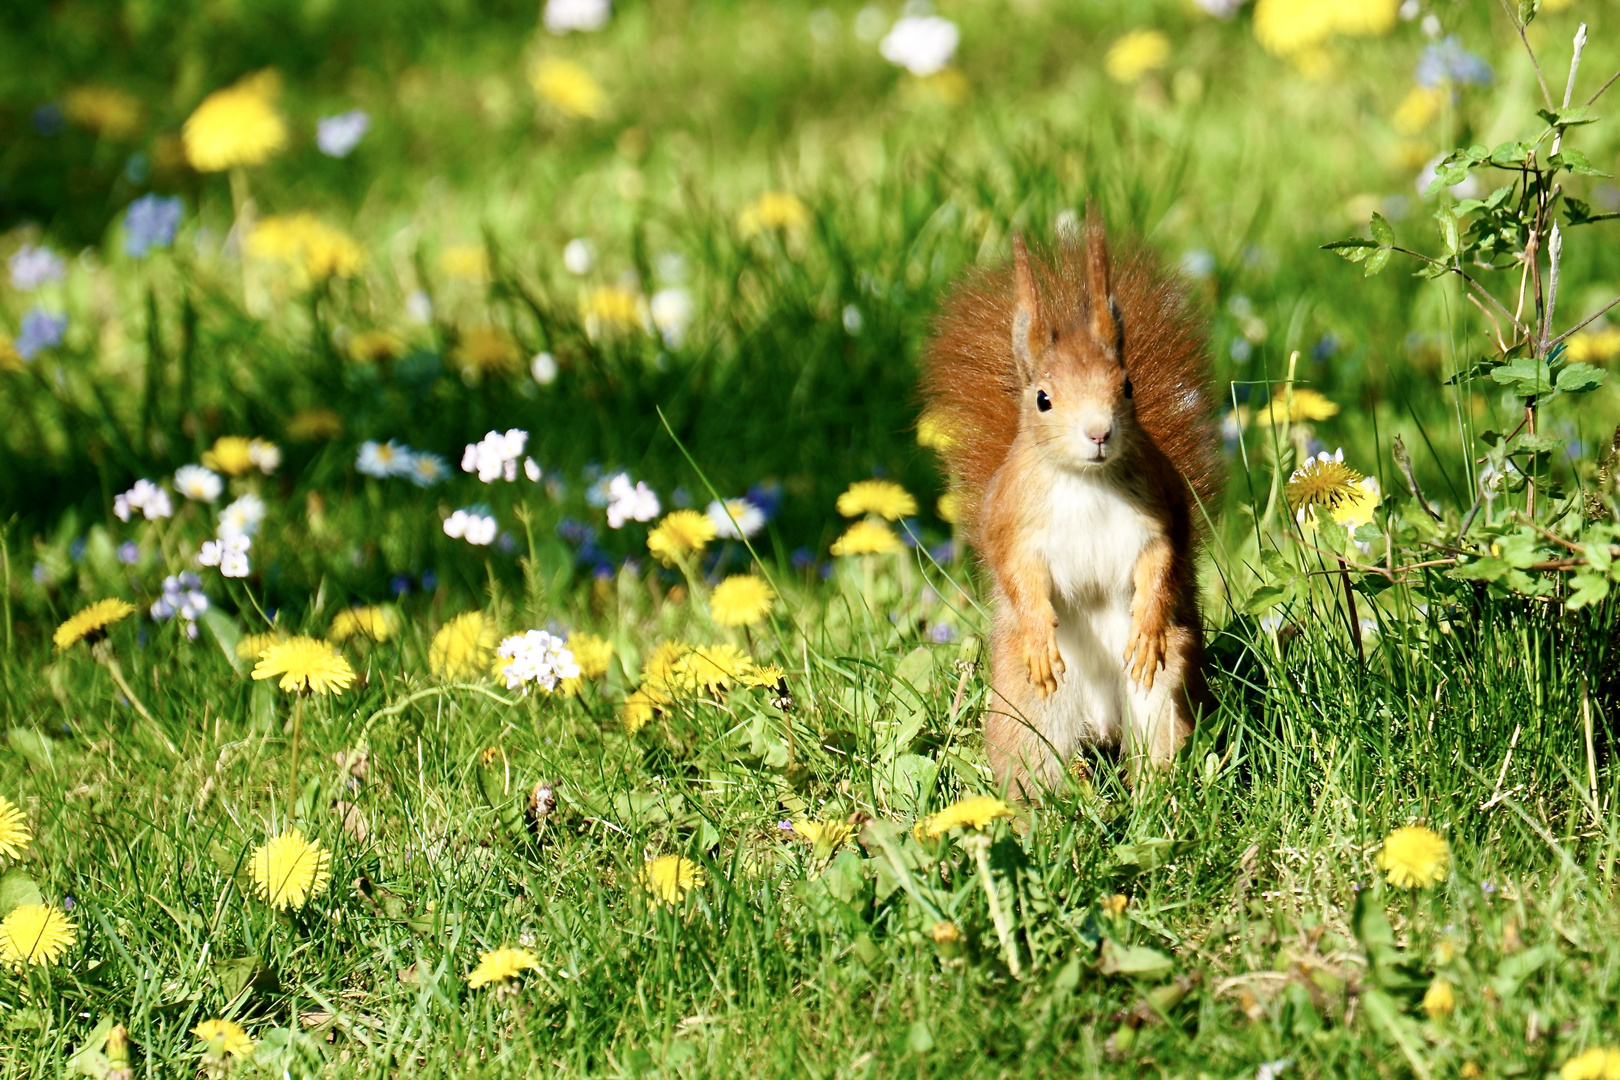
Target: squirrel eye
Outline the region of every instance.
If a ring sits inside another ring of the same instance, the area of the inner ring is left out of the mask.
[[[1040,412],[1045,412],[1051,409],[1052,403],[1047,393],[1043,390],[1038,390],[1036,397],[1036,401],[1037,407]]]
[[[1124,381],[1123,394],[1126,399],[1132,398],[1133,394],[1133,385],[1130,379],[1128,378]]]

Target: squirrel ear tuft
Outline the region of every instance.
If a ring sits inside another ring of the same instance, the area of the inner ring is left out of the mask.
[[[1112,285],[1110,258],[1103,224],[1094,207],[1087,214],[1086,251],[1089,316],[1089,328],[1093,339],[1117,357],[1120,350],[1122,331]]]
[[[1013,238],[1015,273],[1015,305],[1012,327],[1012,347],[1019,373],[1026,383],[1035,378],[1035,341],[1043,331],[1039,297],[1027,248],[1021,235],[1015,234]]]

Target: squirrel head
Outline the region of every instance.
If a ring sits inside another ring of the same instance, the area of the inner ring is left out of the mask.
[[[1022,388],[1020,428],[1029,432],[1045,457],[1073,470],[1096,468],[1118,459],[1135,430],[1135,404],[1123,352],[1123,327],[1111,283],[1110,259],[1102,226],[1094,214],[1088,216],[1086,235],[1086,299],[1080,311],[1053,311],[1039,291],[1027,249],[1021,237],[1013,238],[1016,300],[1012,328],[1012,349]]]

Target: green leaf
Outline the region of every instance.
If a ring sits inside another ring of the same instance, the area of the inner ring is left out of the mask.
[[[44,898],[34,880],[20,868],[13,868],[0,877],[0,919],[17,907],[26,904],[44,904]]]
[[[1542,0],[1519,0],[1517,7],[1518,19],[1521,25],[1527,25],[1535,19],[1541,7]]]
[[[1596,176],[1605,177],[1610,175],[1594,167],[1584,153],[1576,149],[1568,148],[1549,159],[1549,165],[1555,168],[1562,169],[1573,175]]]
[[[1556,945],[1546,944],[1505,957],[1498,965],[1489,985],[1500,998],[1506,999],[1513,996],[1527,979],[1545,965],[1557,959],[1559,955]]]
[[[1566,393],[1582,393],[1594,389],[1605,381],[1607,372],[1584,362],[1576,362],[1568,365],[1559,372],[1556,383],[1558,391]]]
[[[7,731],[6,742],[10,749],[24,758],[32,767],[41,771],[54,772],[54,763],[51,749],[52,739],[31,728],[13,727]]]
[[[1564,443],[1556,437],[1543,434],[1530,434],[1526,433],[1515,437],[1508,445],[1509,454],[1518,453],[1540,454],[1554,452]]]
[[[1456,214],[1452,209],[1443,207],[1435,212],[1434,216],[1440,228],[1442,242],[1445,248],[1445,253],[1448,257],[1456,253],[1460,240]]]
[[[1512,568],[1503,560],[1490,556],[1484,556],[1452,568],[1444,576],[1456,580],[1487,581],[1497,581],[1507,575]]]
[[[1566,608],[1575,609],[1599,603],[1609,595],[1611,583],[1606,574],[1583,572],[1573,576],[1570,582],[1571,592],[1565,603]]]
[[[1115,974],[1138,978],[1147,981],[1158,981],[1169,975],[1174,970],[1174,960],[1158,950],[1145,946],[1121,946],[1109,938],[1103,938],[1099,970],[1103,974]]]
[[[1493,380],[1510,388],[1513,393],[1521,397],[1531,397],[1546,393],[1553,385],[1552,373],[1547,363],[1530,357],[1520,357],[1494,368],[1490,374]]]
[[[1333,251],[1350,262],[1358,263],[1366,259],[1370,253],[1378,249],[1380,245],[1368,240],[1356,238],[1338,241],[1321,246],[1323,249]]]
[[[200,620],[220,649],[231,668],[239,676],[245,673],[245,662],[237,655],[237,648],[242,636],[240,631],[233,620],[217,607],[211,606],[202,613]]]
[[[112,1016],[103,1016],[99,1023],[84,1037],[78,1049],[67,1062],[74,1074],[100,1080],[109,1076],[113,1066],[103,1051],[108,1035],[116,1024]]]
[[[1366,258],[1364,276],[1369,278],[1380,272],[1387,265],[1393,250],[1387,247],[1381,247]]]
[[[1142,873],[1156,869],[1189,847],[1189,842],[1169,839],[1151,839],[1138,842],[1116,845],[1111,853],[1116,866],[1130,873]]]
[[[1393,228],[1387,220],[1381,214],[1374,212],[1371,217],[1370,228],[1373,240],[1381,246],[1387,247],[1393,245],[1395,241],[1395,236]]]

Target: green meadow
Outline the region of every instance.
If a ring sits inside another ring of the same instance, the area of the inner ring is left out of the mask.
[[[1620,1077],[1620,768],[1618,391],[1605,376],[1620,346],[1617,152],[1620,7],[1606,0],[937,0],[927,3],[772,0],[188,0],[61,0],[0,15],[0,1077],[1242,1077]],[[1037,805],[1001,801],[983,751],[991,587],[963,534],[916,383],[933,316],[959,275],[1075,233],[1088,212],[1174,268],[1209,329],[1208,419],[1223,447],[1224,494],[1201,509],[1200,588],[1215,706],[1167,772],[1133,783],[1113,753],[1087,752]]]

